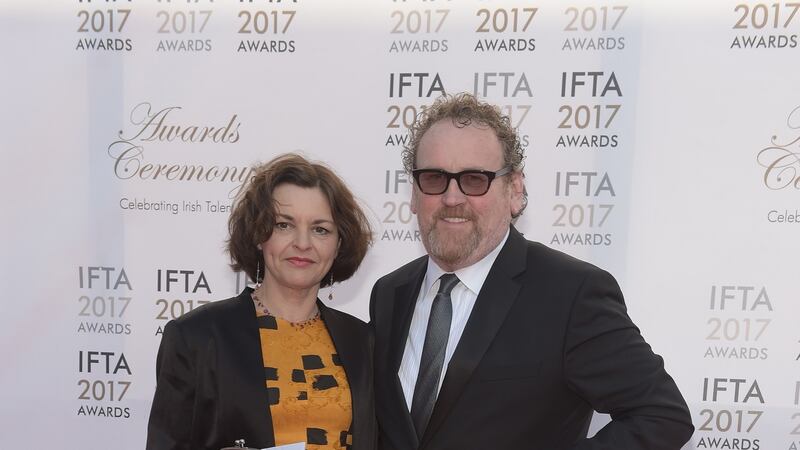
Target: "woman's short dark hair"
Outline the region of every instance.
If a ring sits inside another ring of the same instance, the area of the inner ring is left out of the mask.
[[[348,279],[355,273],[372,242],[372,232],[368,220],[351,192],[340,178],[330,168],[293,153],[279,156],[255,169],[255,174],[246,187],[236,200],[228,224],[230,236],[227,243],[232,262],[231,269],[244,271],[252,280],[256,280],[259,263],[263,274],[265,265],[262,252],[256,246],[271,237],[276,220],[276,209],[273,192],[278,185],[286,183],[306,188],[319,188],[327,199],[341,240],[338,252],[329,271],[320,282],[322,287]]]

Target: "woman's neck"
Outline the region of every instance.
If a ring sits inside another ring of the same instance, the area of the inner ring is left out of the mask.
[[[318,311],[316,300],[319,288],[318,286],[306,289],[294,289],[278,286],[274,283],[268,284],[264,283],[255,291],[256,303],[256,308],[261,310],[260,312],[267,314],[295,323],[303,322],[317,315]]]

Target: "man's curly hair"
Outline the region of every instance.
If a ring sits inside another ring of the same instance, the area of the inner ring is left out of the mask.
[[[461,128],[472,125],[491,128],[495,133],[502,146],[503,152],[504,166],[510,166],[514,172],[522,173],[525,155],[517,131],[513,127],[509,116],[503,115],[497,106],[479,100],[474,96],[468,93],[460,93],[453,95],[445,95],[439,98],[429,107],[423,110],[417,117],[414,123],[409,129],[410,138],[402,151],[402,160],[405,171],[410,175],[415,168],[420,141],[426,132],[436,123],[444,119],[451,119],[455,126]],[[520,216],[527,205],[527,192],[524,191],[523,205],[516,217]]]

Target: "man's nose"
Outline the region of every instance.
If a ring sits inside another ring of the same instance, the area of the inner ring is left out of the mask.
[[[465,194],[461,191],[455,178],[449,180],[448,186],[446,190],[442,195],[442,200],[445,205],[450,206],[455,206],[463,203],[466,199]]]

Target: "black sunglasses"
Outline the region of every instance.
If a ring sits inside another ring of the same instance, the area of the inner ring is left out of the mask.
[[[453,173],[440,169],[418,169],[412,170],[412,175],[418,187],[424,194],[431,195],[438,195],[444,193],[448,188],[451,179],[455,179],[459,188],[463,194],[470,196],[483,196],[489,189],[493,180],[497,177],[505,175],[511,172],[512,168],[508,166],[495,172],[483,170],[465,170],[457,173]]]

